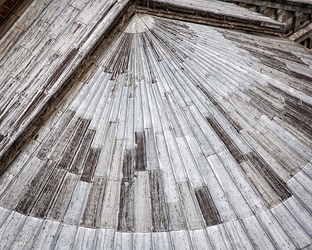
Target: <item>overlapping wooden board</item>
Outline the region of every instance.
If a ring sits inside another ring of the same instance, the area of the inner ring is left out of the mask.
[[[233,249],[241,247],[267,249],[291,249],[308,247],[312,242],[311,234],[312,216],[311,126],[312,100],[310,89],[310,65],[306,59],[312,57],[308,51],[303,58],[304,49],[284,39],[272,36],[239,32],[138,14],[133,17],[129,28],[119,34],[106,51],[97,60],[97,67],[89,82],[79,85],[39,132],[37,137],[24,149],[5,171],[0,184],[0,239],[3,247],[33,246],[38,249],[43,247],[62,248],[96,248],[134,249],[142,247],[151,249]],[[23,233],[33,227],[33,234]]]

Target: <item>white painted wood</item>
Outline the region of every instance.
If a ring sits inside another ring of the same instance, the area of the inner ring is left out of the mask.
[[[133,236],[133,249],[138,250],[146,249],[147,250],[152,250],[152,238],[151,233],[135,233]]]
[[[181,153],[181,157],[184,163],[185,169],[186,169],[187,179],[189,179],[191,183],[194,188],[200,187],[204,185],[204,182],[202,176],[201,176],[197,166],[193,155],[185,139],[186,138],[177,138],[176,140],[180,151]]]
[[[215,174],[218,181],[222,187],[230,203],[235,211],[235,212],[239,218],[243,218],[254,215],[248,204],[242,195],[240,191],[227,172],[217,155],[212,155],[207,158],[210,165]]]
[[[28,161],[26,165],[23,169],[23,172],[18,176],[19,177],[14,179],[14,181],[10,187],[10,191],[5,193],[1,198],[0,203],[1,206],[5,208],[11,209],[16,206],[21,196],[24,192],[25,188],[28,183],[35,175],[39,169],[41,164],[42,164],[42,161],[35,157],[34,157],[29,161]]]
[[[234,211],[220,184],[217,179],[206,158],[205,157],[197,158],[199,167],[209,191],[211,196],[223,222],[227,222],[236,220],[237,216]]]

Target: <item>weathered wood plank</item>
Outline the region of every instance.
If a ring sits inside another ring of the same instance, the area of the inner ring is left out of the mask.
[[[10,187],[7,192],[5,192],[1,199],[0,203],[2,207],[9,209],[11,209],[15,208],[18,203],[19,200],[22,196],[25,190],[25,188],[27,184],[33,177],[39,169],[39,168],[42,163],[42,161],[35,157],[34,157],[25,164],[27,165],[23,167],[23,173],[18,176],[15,180]]]
[[[172,245],[171,244],[170,236],[168,232],[159,232],[157,233],[153,233],[152,235],[153,241],[153,245],[155,250],[168,249],[168,250],[173,249]]]
[[[137,232],[151,232],[152,223],[151,218],[152,211],[151,204],[150,192],[149,173],[148,171],[141,171],[137,173],[137,176],[134,182],[134,231]]]
[[[211,246],[212,244],[213,249],[220,249],[218,250],[227,249],[234,249],[229,238],[228,237],[222,225],[217,225],[219,226],[212,226],[207,228],[207,232],[209,237],[211,241]]]
[[[237,222],[232,222],[224,224],[225,229],[232,244],[235,249],[253,249],[253,246],[249,238],[240,221],[235,221]]]
[[[295,249],[295,247],[296,247],[292,241],[285,232],[284,230],[273,215],[272,214],[268,212],[263,212],[265,213],[260,213],[258,217],[263,226],[270,236],[276,248],[281,249]]]
[[[62,13],[62,14],[59,19],[55,22],[48,32],[47,34],[54,39],[56,39],[73,21],[79,12],[79,10],[70,6]]]
[[[119,206],[118,223],[117,230],[121,232],[132,232],[134,228],[134,187],[133,183],[123,182],[121,184],[121,188]]]
[[[70,202],[67,208],[66,215],[65,213],[64,219],[64,223],[67,224],[72,225],[76,225],[76,226],[80,225],[81,219],[87,203],[87,199],[91,188],[91,183],[87,183],[82,181],[79,181],[76,186],[74,191]]]
[[[9,249],[15,238],[18,233],[23,226],[24,223],[27,217],[26,217],[21,214],[14,212],[12,212],[0,229],[0,248],[3,249]]]
[[[48,219],[53,220],[63,220],[64,217],[74,191],[77,183],[78,181],[78,176],[75,175],[67,172],[64,180],[55,201],[52,206],[48,215],[47,216]]]
[[[103,198],[105,190],[105,185],[106,181],[105,178],[101,177],[95,177],[92,183],[91,189],[88,196],[88,200],[84,212],[82,219],[81,225],[85,227],[97,228],[96,227],[97,224],[98,226],[98,222],[100,218],[100,213],[101,211]]]
[[[83,181],[87,182],[91,182],[93,178],[94,172],[98,163],[98,161],[100,153],[100,149],[90,148],[87,156],[85,160],[82,174],[80,180]]]
[[[183,230],[178,230],[180,231],[171,231],[170,233],[172,241],[173,248],[179,250],[191,250],[192,248],[192,247],[189,235],[187,231]]]
[[[136,143],[135,152],[135,171],[144,171],[147,169],[146,150],[146,142],[144,133],[140,132],[135,132],[135,145]]]
[[[183,212],[182,207],[180,202],[173,202],[167,204],[168,208],[168,212],[170,224],[170,231],[186,230],[187,229],[187,225],[185,217]]]
[[[35,217],[43,218],[48,214],[49,210],[54,198],[57,193],[58,189],[63,181],[64,177],[66,173],[64,170],[56,169],[55,168],[51,175],[51,177],[48,181],[40,195],[30,214]]]
[[[108,169],[108,174],[107,172],[108,179],[115,180],[120,180],[121,178],[121,169],[123,164],[122,160],[123,148],[124,141],[122,140],[118,140],[116,139],[114,144],[111,161],[109,164]]]
[[[254,248],[263,249],[261,248],[270,249],[275,249],[275,248],[267,233],[263,228],[259,222],[256,217],[253,216],[242,220],[245,229],[252,243]]]
[[[47,158],[48,153],[51,149],[52,146],[59,140],[64,128],[66,128],[67,124],[70,122],[74,115],[74,112],[69,110],[65,112],[56,125],[53,129],[53,133],[50,134],[44,142],[43,142],[41,147],[37,154],[37,157],[40,159],[44,159],[46,156]]]
[[[151,250],[153,249],[152,244],[152,238],[150,233],[135,233],[133,237],[133,249],[137,250],[142,249]]]
[[[159,172],[157,171],[149,171],[149,184],[151,200],[151,208],[152,224],[152,228],[153,232],[166,231],[170,230],[169,229],[168,221],[168,217],[166,209],[165,201],[162,184],[160,178]]]
[[[110,180],[106,180],[105,192],[101,210],[101,215],[98,227],[101,227],[111,229],[115,229],[116,226],[117,212],[119,202],[120,188],[120,181]]]
[[[93,249],[95,245],[96,231],[95,229],[91,229],[82,227],[79,227],[78,230],[75,240],[75,241],[72,248],[75,249],[81,249],[79,250],[88,249]]]
[[[308,235],[301,226],[296,219],[289,212],[286,207],[282,204],[281,204],[271,209],[271,210],[273,214],[289,237],[296,246],[299,249],[311,243],[311,236]]]
[[[206,232],[206,230],[202,229],[198,229],[200,230],[191,230],[189,231],[191,240],[192,241],[192,245],[194,250],[211,250],[212,248],[210,241]]]
[[[178,184],[180,192],[183,208],[188,223],[188,227],[192,230],[203,228],[205,226],[201,211],[196,200],[195,201],[196,197],[192,187],[189,183],[185,182],[182,182]]]
[[[85,133],[84,138],[83,138],[75,156],[70,166],[70,167],[69,171],[75,174],[80,174],[80,173],[83,169],[83,164],[87,155],[90,150],[90,146],[95,133],[95,131],[94,130],[90,130],[88,129]]]
[[[220,218],[216,207],[207,188],[205,187],[200,187],[195,189],[194,188],[195,195],[202,213],[202,214],[207,226],[211,226],[219,224],[222,222]]]
[[[28,215],[31,210],[36,202],[38,197],[42,190],[45,186],[49,178],[55,167],[55,163],[51,161],[46,161],[40,168],[36,175],[32,178],[31,182],[27,185],[26,190],[16,207],[15,210],[26,215]]]
[[[114,248],[114,244],[115,230],[113,229],[105,229],[101,228],[97,230],[99,231],[98,232],[96,242],[96,248],[99,249],[112,249]]]
[[[43,248],[52,246],[55,239],[58,235],[58,230],[60,226],[60,224],[61,223],[48,220],[45,220],[43,223],[41,228],[39,229],[35,239],[33,243],[32,248],[38,250],[43,249]]]
[[[77,227],[63,224],[62,227],[58,237],[55,244],[54,248],[57,249],[68,249],[72,248],[75,240],[75,238],[77,231]]]
[[[15,238],[10,247],[10,249],[30,249],[36,237],[37,232],[41,229],[41,227],[42,221],[36,218],[30,217],[28,217],[25,222],[25,223],[22,228],[18,233]]]
[[[70,165],[81,142],[84,137],[85,132],[87,129],[90,121],[84,119],[82,120],[81,120],[71,138],[58,164],[58,168],[67,169],[68,169]]]

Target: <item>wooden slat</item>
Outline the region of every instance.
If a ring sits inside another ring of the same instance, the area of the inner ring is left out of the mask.
[[[69,249],[73,246],[75,239],[76,234],[77,232],[77,228],[74,226],[67,225],[63,225],[59,234],[59,236],[57,239],[56,244],[54,247],[57,249]]]
[[[102,177],[95,177],[93,182],[92,183],[91,189],[88,196],[88,200],[84,212],[82,219],[81,225],[85,227],[88,227],[95,228],[98,224],[100,217],[100,213],[102,205],[103,196],[105,191],[105,186],[106,180]]]
[[[28,215],[31,210],[36,202],[39,194],[41,193],[55,167],[55,163],[51,161],[48,161],[43,164],[37,173],[28,185],[27,190],[23,195],[15,209],[17,211],[24,214]]]
[[[64,217],[74,191],[76,185],[78,181],[78,176],[75,175],[67,172],[64,180],[54,203],[47,217],[48,219],[53,220],[63,220]]]
[[[82,216],[83,216],[83,212],[87,203],[87,199],[91,188],[91,183],[87,183],[85,182],[79,181],[76,186],[74,191],[70,202],[67,208],[67,210],[64,219],[64,223],[67,224],[72,225],[76,225],[76,226],[80,224]]]
[[[27,249],[31,248],[34,241],[37,233],[41,228],[42,221],[38,219],[32,217],[28,217],[23,226],[23,227],[18,233],[15,238],[10,247],[10,249]]]
[[[204,219],[201,212],[197,202],[194,200],[196,199],[195,194],[190,184],[186,182],[181,182],[183,183],[179,183],[179,188],[184,212],[188,223],[188,227],[192,230],[198,229],[200,228],[204,228]]]
[[[6,221],[2,226],[0,229],[0,248],[5,249],[9,249],[11,244],[13,243],[16,235],[18,231],[22,228],[26,218],[22,215],[18,213],[14,212],[13,211]]]
[[[5,208],[12,209],[17,205],[19,200],[23,194],[25,190],[25,188],[28,182],[33,178],[42,162],[42,161],[35,157],[34,157],[29,161],[27,162],[25,167],[23,169],[23,174],[19,175],[10,186],[10,191],[8,191],[1,197],[1,201],[0,202],[1,206]]]
[[[82,181],[89,182],[93,179],[94,172],[98,163],[98,161],[100,153],[100,149],[90,148],[87,156],[84,163],[83,170],[80,180]]]
[[[160,178],[158,171],[150,171],[149,174],[149,178],[151,202],[152,227],[153,232],[166,231],[169,229],[168,220],[166,209],[165,201]]]
[[[64,170],[54,169],[54,170],[51,175],[51,177],[40,194],[36,203],[30,213],[32,216],[41,218],[45,217],[48,213],[51,205],[53,201],[53,199],[57,193],[58,189],[63,181],[63,179],[66,173]]]
[[[147,171],[141,171],[137,173],[137,176],[134,183],[134,231],[137,232],[150,232],[152,227],[152,221],[151,215],[152,217],[152,211],[150,193],[149,172]]]
[[[47,220],[43,222],[42,226],[39,230],[33,243],[33,249],[42,249],[45,247],[47,247],[52,246],[56,236],[58,235],[58,231],[60,224],[61,223],[53,221]]]
[[[115,229],[116,222],[117,216],[117,212],[119,200],[120,188],[120,181],[108,180],[106,181],[105,192],[101,210],[101,218],[99,223],[99,227],[107,228],[111,229]]]
[[[119,206],[118,223],[117,230],[123,232],[132,232],[134,227],[134,187],[133,183],[123,182],[121,184],[121,188]]]
[[[202,214],[207,226],[211,226],[222,223],[221,222],[218,212],[215,206],[207,188],[205,187],[199,187],[194,190],[195,194],[197,200],[202,213]]]

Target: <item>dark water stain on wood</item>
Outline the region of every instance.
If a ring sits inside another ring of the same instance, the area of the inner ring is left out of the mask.
[[[75,175],[70,173],[67,173],[65,178],[60,189],[59,190],[58,195],[53,205],[50,210],[49,214],[48,215],[48,219],[56,220],[61,221],[63,220],[66,213],[67,208],[70,202],[75,188],[78,181],[78,176]]]
[[[46,186],[45,186],[38,199],[30,214],[35,217],[39,218],[43,218],[48,214],[50,207],[53,202],[54,198],[58,191],[58,190],[62,183],[66,173],[64,170],[55,168],[53,172],[52,173],[51,177],[48,181]]]
[[[47,94],[42,91],[39,91],[32,99],[30,104],[23,113],[22,113],[14,124],[11,123],[12,128],[11,129],[10,136],[12,136],[17,133],[20,128],[22,124],[26,123],[31,115],[33,115],[33,113],[36,113],[38,107],[43,101],[46,98]],[[15,119],[11,121],[15,121]]]
[[[240,131],[242,128],[237,122],[232,119],[228,113],[223,108],[214,98],[203,86],[197,85],[197,86],[205,95],[209,100],[220,112],[228,121],[237,131]]]
[[[219,215],[216,207],[207,188],[207,187],[206,188],[205,186],[194,189],[195,195],[199,205],[201,211],[207,226],[211,226],[219,224],[223,223],[222,222]]]
[[[278,194],[281,199],[281,200],[285,200],[291,196],[291,193],[288,189],[286,185],[270,167],[268,164],[255,154],[252,152],[250,152],[245,155],[246,160],[249,160],[252,165],[266,181],[274,191]]]
[[[85,159],[90,148],[93,137],[94,137],[95,131],[93,130],[88,129],[85,133],[85,134],[81,142],[74,159],[73,160],[69,169],[70,172],[78,175],[83,167],[83,163]]]
[[[135,170],[138,171],[144,171],[147,169],[146,150],[146,143],[145,136],[143,132],[135,132],[135,141],[136,145],[135,150]]]
[[[152,231],[155,232],[159,232],[168,231],[169,229],[168,221],[168,217],[166,209],[165,199],[162,187],[163,188],[160,177],[158,171],[149,171],[149,179],[150,193],[151,201],[152,223]]]
[[[121,185],[120,197],[119,208],[118,223],[117,230],[123,232],[132,232],[134,229],[134,183],[122,182]]]
[[[15,210],[20,213],[27,215],[28,215],[31,210],[33,207],[39,195],[46,184],[46,183],[55,167],[55,163],[51,161],[46,161],[32,180],[28,185],[28,189],[27,190],[21,198]]]
[[[262,113],[266,114],[267,116],[271,118],[278,113],[279,113],[282,111],[279,109],[269,101],[263,98],[258,94],[257,95],[254,91],[247,89],[244,91],[251,99],[249,102],[251,105],[252,106],[257,109]]]
[[[98,223],[96,222],[100,220],[100,215],[105,189],[106,179],[103,177],[94,177],[94,179],[92,183],[91,189],[89,193],[87,202],[85,210],[82,219],[81,226],[86,227],[92,228],[96,228],[96,227]]]
[[[238,163],[241,163],[244,159],[243,155],[238,148],[232,141],[231,139],[221,127],[214,118],[210,117],[206,117],[206,118],[208,122],[216,133],[217,133],[218,137],[220,138],[227,148],[234,158]]]
[[[129,149],[126,149],[124,155],[123,162],[123,166],[122,171],[123,177],[122,181],[127,182],[133,182],[134,180],[134,168],[133,163],[134,165],[133,158],[133,150]]]
[[[91,182],[99,158],[101,149],[97,148],[90,148],[88,155],[84,163],[84,166],[82,176],[81,175],[80,181]]]
[[[66,169],[69,167],[81,142],[83,139],[88,126],[89,126],[90,121],[82,118],[78,126],[70,140],[66,148],[58,165],[59,168]]]
[[[118,44],[116,44],[117,48],[115,46],[115,51],[112,53],[110,55],[106,60],[104,64],[104,71],[107,72],[112,73],[111,79],[113,80],[116,79],[116,76],[122,73],[123,73],[127,72],[128,68],[131,50],[131,46],[133,42],[133,34],[127,33],[123,33],[121,38]]]
[[[54,129],[50,134],[47,140],[43,142],[43,143],[40,149],[36,155],[39,159],[45,159],[47,156],[53,145],[54,145],[61,135],[64,129],[65,128],[66,128],[71,119],[74,117],[75,113],[76,112],[72,111],[69,110],[68,112],[67,110],[56,125]]]
[[[67,55],[59,65],[54,71],[51,75],[47,81],[44,85],[44,88],[46,92],[51,89],[51,88],[55,83],[64,71],[68,65],[74,58],[76,54],[77,54],[79,50],[77,48],[73,48]]]

